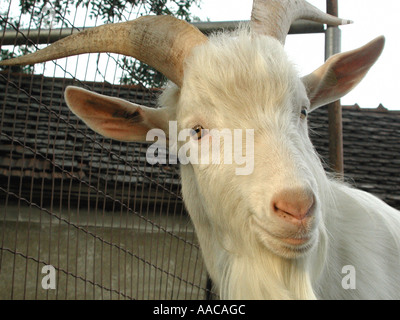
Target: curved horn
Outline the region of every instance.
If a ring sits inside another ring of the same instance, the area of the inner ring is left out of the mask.
[[[253,31],[258,34],[262,34],[271,36],[279,40],[283,44],[285,43],[286,35],[288,34],[291,24],[298,19],[305,19],[336,26],[339,25],[353,23],[349,20],[344,20],[325,13],[304,0],[254,0],[253,5],[251,19],[251,26]]]
[[[170,16],[144,16],[135,20],[121,23],[103,25],[86,30],[62,39],[43,49],[31,54],[7,60],[0,61],[0,65],[20,65],[33,64],[84,53],[90,53],[111,52],[133,57],[155,68],[176,84],[181,87],[183,76],[183,63],[185,58],[194,46],[204,43],[208,39],[197,28],[186,22]]]

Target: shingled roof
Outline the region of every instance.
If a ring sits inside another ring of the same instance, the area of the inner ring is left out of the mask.
[[[43,184],[41,197],[54,197],[54,189],[62,189],[66,178],[71,179],[75,182],[69,186],[70,197],[78,199],[86,194],[82,189],[101,185],[117,196],[122,189],[134,189],[137,197],[146,196],[149,202],[156,201],[167,202],[171,205],[181,205],[179,171],[178,166],[151,166],[145,161],[146,145],[138,143],[125,143],[113,142],[97,135],[76,119],[66,106],[63,97],[65,87],[72,84],[86,87],[97,92],[118,97],[149,106],[153,106],[160,91],[130,86],[116,86],[105,83],[83,82],[62,78],[47,78],[39,75],[11,74],[3,71],[0,75],[0,116],[0,187],[14,194],[20,190],[25,181],[38,181]],[[389,111],[381,106],[376,109],[362,109],[357,106],[343,107],[344,160],[346,180],[357,187],[375,194],[389,204],[400,209],[400,112]],[[309,119],[312,130],[311,138],[322,158],[328,159],[328,121],[326,108],[321,108],[311,114]],[[35,189],[30,186],[22,196],[31,199],[35,197]],[[53,181],[61,181],[59,185]]]
[[[396,208],[400,209],[400,111],[388,111],[383,105],[375,109],[365,109],[355,106],[343,106],[343,129],[344,165],[345,181],[358,188],[373,193],[387,203]],[[329,146],[328,129],[328,108],[321,108],[311,113],[309,120],[311,129],[311,138],[318,152],[327,163]]]

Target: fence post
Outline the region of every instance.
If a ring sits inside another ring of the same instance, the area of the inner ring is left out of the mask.
[[[339,100],[328,105],[329,133],[329,162],[332,169],[342,177],[344,173],[343,148],[343,137],[342,114],[341,102]],[[335,54],[341,52],[341,31],[338,27],[328,26],[325,35],[325,59],[326,59]],[[327,13],[338,17],[338,0],[327,0]]]

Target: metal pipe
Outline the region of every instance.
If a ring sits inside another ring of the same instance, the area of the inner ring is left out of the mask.
[[[193,22],[192,24],[205,34],[209,34],[216,31],[221,30],[228,30],[228,31],[236,29],[240,23],[248,23],[251,21],[222,21],[220,22]],[[299,20],[294,22],[289,30],[289,34],[297,34],[318,33],[325,33],[325,28],[323,24],[305,20]]]
[[[341,102],[339,100],[328,105],[329,137],[329,159],[331,168],[342,177],[344,173],[343,146],[343,135],[342,112]],[[325,59],[327,59],[333,55],[341,52],[341,31],[338,27],[328,26],[328,27],[325,33]],[[338,17],[338,0],[327,0],[327,13]]]
[[[36,29],[34,30],[22,29],[18,32],[13,29],[12,30],[0,31],[0,34],[4,34],[4,35],[1,41],[2,45],[24,45],[29,43],[42,44],[49,44],[66,37],[72,34],[90,28],[64,28],[60,29]],[[207,35],[220,30],[233,30],[238,27],[240,23],[247,23],[250,21],[224,21],[220,22],[194,22],[193,25],[200,29],[203,33]],[[303,20],[299,20],[292,25],[289,32],[291,34],[314,33],[325,33],[325,28],[323,24]]]

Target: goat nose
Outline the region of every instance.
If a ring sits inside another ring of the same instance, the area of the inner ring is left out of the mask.
[[[314,204],[314,196],[311,190],[298,189],[291,189],[282,191],[275,195],[272,200],[272,212],[282,219],[286,219],[288,222],[297,224],[312,215],[312,211]]]

